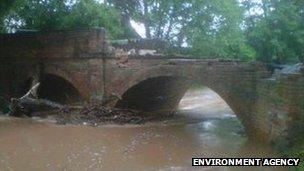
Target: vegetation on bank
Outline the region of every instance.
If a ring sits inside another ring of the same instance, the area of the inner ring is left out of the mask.
[[[263,0],[259,1],[247,0],[198,0],[194,1],[174,0],[3,0],[0,6],[0,23],[2,32],[13,32],[20,29],[37,30],[72,29],[98,27],[105,27],[108,32],[108,36],[112,39],[131,38],[138,38],[139,36],[131,25],[131,21],[142,25],[142,30],[145,37],[150,38],[162,39],[169,43],[175,52],[190,55],[218,58],[249,60],[258,60],[267,63],[275,63],[277,64],[303,62],[304,58],[304,51],[302,47],[304,46],[304,1],[294,0]]]
[[[301,121],[300,119],[300,121],[299,125],[301,125],[299,130],[295,133],[299,136],[296,136],[295,143],[291,149],[288,149],[287,155],[290,157],[297,157],[301,158],[301,162],[299,168],[298,166],[297,171],[303,171],[304,169],[304,130],[303,126],[304,120],[304,115]]]
[[[304,113],[301,114],[303,114],[301,118],[300,117],[296,123],[295,123],[293,128],[289,131],[289,138],[286,140],[284,140],[285,142],[288,141],[289,143],[277,148],[277,150],[281,152],[282,156],[286,157],[295,158],[299,158],[301,159],[300,166],[292,170],[299,171],[303,171],[304,169],[304,127],[303,122],[304,124]]]
[[[299,171],[303,171],[304,169],[304,161],[303,163],[304,159],[304,138],[303,140],[299,142],[290,149],[287,149],[289,150],[283,152],[282,155],[285,157],[296,158],[300,158],[300,166],[299,166],[292,170]]]

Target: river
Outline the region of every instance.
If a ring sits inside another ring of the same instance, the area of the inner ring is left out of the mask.
[[[276,157],[275,153],[269,147],[253,142],[248,142],[242,125],[226,103],[216,94],[208,89],[196,89],[191,91],[187,92],[180,104],[178,114],[172,119],[139,125],[107,125],[96,127],[92,127],[84,125],[57,125],[52,120],[46,119],[23,119],[4,117],[0,117],[0,170],[11,170],[22,171],[45,170],[122,170],[126,171],[131,170],[199,170],[222,171],[235,170],[280,170],[277,168],[247,168],[209,167],[203,167],[197,168],[191,167],[191,157]]]

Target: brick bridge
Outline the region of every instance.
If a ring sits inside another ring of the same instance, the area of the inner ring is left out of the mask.
[[[129,108],[149,112],[168,112],[174,110],[190,85],[195,82],[210,88],[222,97],[242,122],[250,136],[259,138],[264,141],[274,140],[287,133],[291,128],[290,123],[299,118],[303,110],[303,93],[301,89],[303,85],[303,75],[297,75],[290,78],[281,78],[274,82],[266,78],[270,77],[270,73],[262,64],[256,63],[234,62],[215,60],[193,59],[183,59],[179,57],[155,55],[151,56],[126,56],[118,57],[108,52],[108,44],[105,38],[105,33],[103,29],[92,29],[79,31],[62,31],[43,33],[23,33],[8,35],[1,35],[0,58],[0,74],[1,94],[8,94],[12,96],[21,95],[36,81],[42,82],[39,93],[42,98],[47,98],[61,102],[73,102],[77,99],[87,100],[94,99],[101,99],[105,96],[113,95],[122,97],[107,105],[123,108]],[[283,100],[284,102],[277,104],[273,99]],[[300,99],[299,105],[296,99]],[[296,95],[291,97],[290,93]]]

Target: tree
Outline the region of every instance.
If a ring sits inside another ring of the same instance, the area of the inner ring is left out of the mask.
[[[171,45],[171,52],[179,53],[183,53],[187,55],[202,56],[209,58],[214,57],[248,60],[256,59],[268,63],[283,63],[304,61],[304,52],[303,48],[304,42],[304,1],[298,0],[263,0],[259,1],[245,0],[191,0],[187,1],[181,0],[104,0],[104,3],[100,3],[95,0],[76,0],[75,2],[70,0],[15,0],[15,2],[5,0],[0,9],[6,8],[9,10],[1,10],[0,16],[4,16],[2,20],[2,27],[9,31],[13,31],[17,29],[25,29],[46,30],[88,28],[95,27],[105,27],[108,32],[109,37],[113,39],[120,38],[135,38],[139,37],[129,22],[132,20],[143,24],[145,29],[147,38],[160,39],[164,40]]]
[[[263,11],[262,15],[258,16],[254,21],[247,20],[247,33],[248,43],[256,50],[257,54],[257,59],[264,62],[269,63],[277,63],[281,64],[284,63],[297,62],[303,60],[304,52],[302,47],[304,46],[304,24],[303,26],[304,18],[304,1],[293,0],[289,1],[285,0],[264,0],[260,7]]]
[[[119,16],[119,13],[112,7],[101,4],[93,0],[79,0],[72,4],[65,0],[47,0],[49,1],[41,0],[18,0],[14,5],[14,7],[6,17],[6,27],[9,31],[17,29],[44,30],[76,29],[82,28],[103,27],[108,31],[108,36],[111,38],[126,37],[128,36],[128,32],[127,28],[123,26]]]
[[[189,1],[177,0],[132,0],[128,1],[114,0],[108,0],[107,3],[114,6],[131,19],[144,24],[147,38],[153,38],[162,39],[168,42],[173,46],[179,47],[186,46],[189,50],[186,52],[197,56],[216,57],[247,58],[253,59],[254,55],[254,50],[246,45],[246,40],[240,27],[243,18],[242,9],[239,5],[238,1],[234,0],[215,0],[211,1],[207,0],[193,0]]]
[[[81,0],[74,5],[71,9],[68,14],[64,16],[59,25],[60,28],[65,29],[89,28],[96,27],[104,27],[106,30],[109,38],[116,38],[127,37],[129,36],[127,28],[123,26],[118,12],[114,8],[103,5],[91,0]]]
[[[212,1],[196,1],[192,6],[189,11],[194,11],[190,13],[192,19],[187,22],[187,20],[182,32],[184,33],[186,42],[193,48],[193,53],[196,55],[202,55],[210,57],[232,58],[237,59],[252,59],[254,56],[254,52],[246,43],[245,38],[243,34],[244,33],[240,26],[243,20],[243,9],[239,5],[237,1],[231,0],[223,1],[217,0]]]
[[[4,22],[4,17],[7,13],[11,7],[12,5],[13,3],[14,5],[15,0],[2,0],[0,4],[0,32],[4,32],[5,31],[3,20]]]

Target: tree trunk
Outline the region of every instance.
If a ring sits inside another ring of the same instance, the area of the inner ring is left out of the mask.
[[[144,23],[146,34],[146,38],[150,39],[151,37],[150,23],[148,15],[148,7],[147,0],[144,0],[143,4],[144,6]]]

